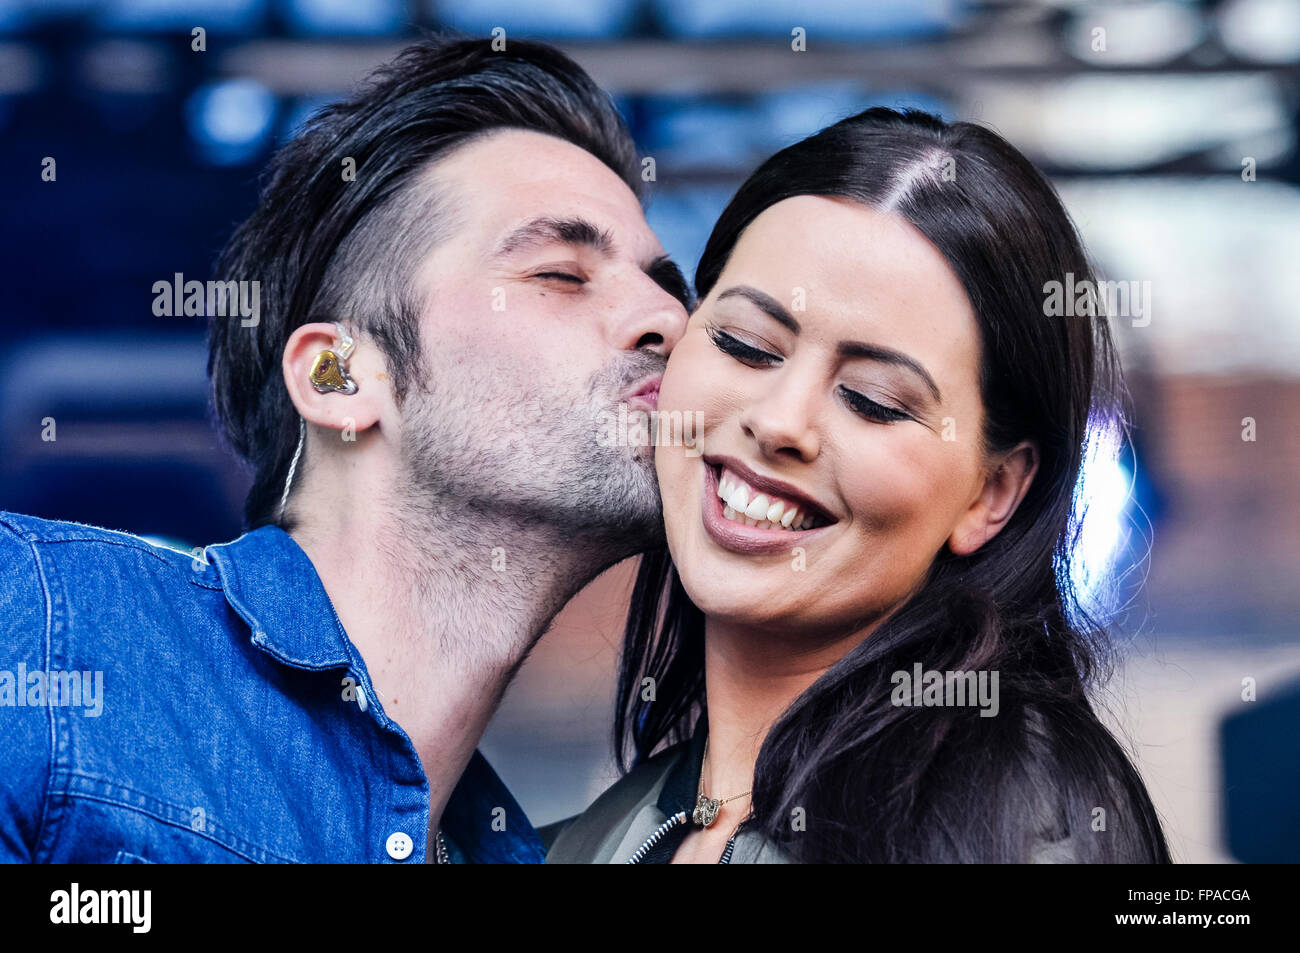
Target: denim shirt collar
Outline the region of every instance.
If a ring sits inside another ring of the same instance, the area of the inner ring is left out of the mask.
[[[311,560],[287,532],[269,524],[250,531],[230,543],[207,546],[206,557],[216,566],[228,603],[250,625],[253,643],[282,663],[309,671],[353,667],[364,672],[364,662],[348,638]],[[503,782],[480,752],[475,750],[444,811],[441,824],[456,854],[471,863],[542,863],[546,852],[539,835]],[[376,698],[372,710],[382,725],[390,724]],[[507,835],[494,826],[500,820]]]
[[[278,527],[267,525],[248,532],[232,542],[207,547],[206,556],[217,566],[228,602],[250,627],[254,644],[287,665],[315,671],[350,666],[357,659],[312,562],[289,534]]]

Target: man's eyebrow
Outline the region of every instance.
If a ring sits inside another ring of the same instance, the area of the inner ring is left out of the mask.
[[[614,242],[609,232],[580,217],[564,218],[542,216],[529,221],[510,232],[498,245],[491,257],[500,258],[539,245],[556,243],[589,247],[604,255],[612,253]]]
[[[884,346],[854,341],[841,341],[836,351],[843,357],[861,358],[894,365],[909,370],[919,377],[937,402],[943,402],[940,390],[929,372],[917,361],[905,353]],[[736,286],[719,293],[718,300],[730,297],[741,297],[749,301],[795,334],[799,333],[800,325],[787,309],[768,294],[749,286]]]
[[[533,219],[514,229],[500,242],[490,257],[495,260],[538,246],[555,243],[588,247],[605,256],[613,255],[615,243],[611,232],[580,217],[560,218],[549,216],[542,216]],[[643,271],[665,290],[679,300],[685,308],[690,306],[690,289],[679,267],[666,254],[659,256],[643,267]]]
[[[691,295],[689,286],[680,268],[667,254],[658,257],[643,268],[644,272],[662,288],[677,299],[683,306],[689,310],[691,303]]]

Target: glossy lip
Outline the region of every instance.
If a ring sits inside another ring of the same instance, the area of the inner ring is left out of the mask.
[[[626,402],[630,404],[636,403],[645,405],[649,409],[653,410],[657,409],[658,397],[663,374],[656,374],[642,382],[636,389],[627,395]]]
[[[758,474],[736,458],[723,455],[706,455],[701,458],[711,467],[724,467],[730,470],[759,492],[776,495],[797,503],[806,512],[810,511],[830,523],[835,523],[838,519],[823,506],[793,485],[777,479]]]
[[[784,529],[761,529],[727,520],[722,513],[722,502],[717,493],[716,464],[709,462],[709,457],[703,457],[705,475],[702,504],[702,522],[707,535],[719,546],[730,551],[747,555],[789,554],[792,547],[805,545],[832,529],[834,523],[813,529],[796,531]],[[731,463],[727,465],[739,475],[748,477],[748,471],[742,472]],[[806,498],[799,494],[789,494],[801,502]],[[729,458],[714,458],[725,461]]]

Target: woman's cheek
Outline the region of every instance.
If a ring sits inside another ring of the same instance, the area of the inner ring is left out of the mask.
[[[690,329],[669,356],[661,388],[661,402],[664,390],[684,396],[691,390],[697,388],[705,392],[711,389],[709,385],[709,375],[715,370],[716,358],[724,357],[711,342],[702,327]]]
[[[843,496],[856,522],[865,529],[875,532],[883,532],[906,525],[918,511],[926,506],[931,479],[928,462],[919,458],[882,433],[878,439],[853,447],[845,459],[858,462],[840,468],[846,479],[841,483]]]
[[[883,439],[874,446],[859,446],[850,459],[870,462],[870,466],[841,467],[843,498],[852,515],[854,564],[872,566],[880,590],[872,594],[874,599],[887,601],[909,589],[919,574],[923,574],[946,537],[954,520],[948,477],[944,477],[944,462],[929,454],[895,445],[891,447]]]
[[[733,379],[725,367],[707,367],[697,364],[698,371],[689,383],[682,381],[669,381],[667,374],[660,392],[659,411],[665,414],[680,412],[682,420],[692,420],[697,439],[695,460],[701,454],[720,452],[737,453],[743,445],[738,438],[742,437],[734,422],[745,402],[745,393],[740,382]],[[724,444],[718,440],[730,440]]]

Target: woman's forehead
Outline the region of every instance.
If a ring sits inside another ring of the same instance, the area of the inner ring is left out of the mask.
[[[944,257],[918,230],[897,213],[883,212],[852,201],[799,195],[775,204],[756,217],[742,234],[711,294],[715,297],[738,283],[756,287],[779,301],[810,331],[858,339],[875,334],[890,338],[889,343],[928,355],[937,363],[974,360],[978,331],[966,291]]]

